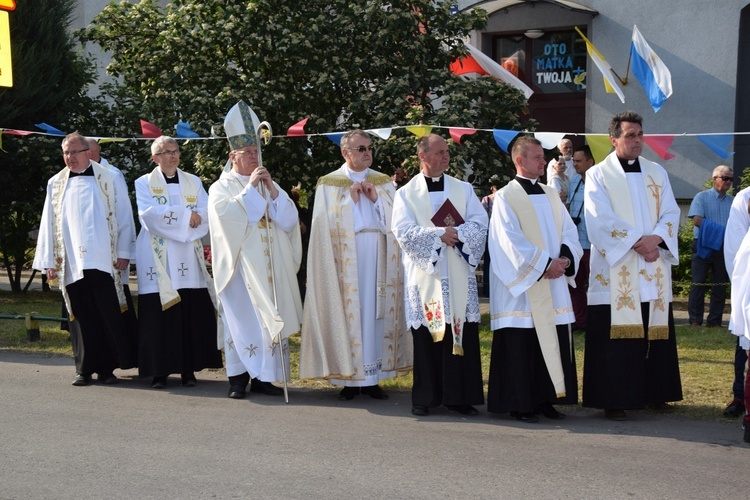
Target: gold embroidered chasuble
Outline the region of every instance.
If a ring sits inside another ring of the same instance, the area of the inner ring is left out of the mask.
[[[353,182],[345,173],[343,167],[320,178],[316,188],[307,263],[308,276],[302,332],[300,378],[365,380],[359,295],[358,264],[355,239],[354,205],[349,189]],[[370,169],[366,177],[375,187],[383,209],[387,228],[386,234],[378,233],[378,262],[368,263],[377,267],[377,319],[383,318],[383,327],[381,377],[407,374],[412,368],[412,344],[404,318],[403,283],[400,249],[390,228],[395,189],[389,176]]]

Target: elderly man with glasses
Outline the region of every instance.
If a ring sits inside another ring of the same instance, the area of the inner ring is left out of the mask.
[[[137,358],[120,312],[127,308],[120,272],[126,269],[134,255],[135,238],[132,211],[128,194],[107,169],[89,159],[89,146],[84,137],[74,132],[63,139],[62,152],[66,167],[50,179],[47,185],[47,194],[42,214],[33,268],[46,272],[47,279],[58,281],[68,311],[70,332],[77,374],[73,381],[74,386],[90,385],[92,374],[97,374],[99,383],[115,384],[118,380],[113,373],[115,368],[128,369],[136,365]]]
[[[338,399],[350,400],[360,393],[376,399],[387,399],[388,395],[378,385],[379,381],[409,372],[412,362],[411,343],[406,330],[402,297],[403,282],[399,247],[390,228],[395,190],[391,177],[370,168],[373,162],[373,150],[368,133],[354,129],[341,138],[341,152],[345,162],[339,169],[320,178],[316,190],[308,257],[308,280],[302,334],[300,373],[301,378],[320,378],[342,387]]]
[[[710,270],[711,276],[711,289],[709,311],[706,320],[706,327],[721,327],[727,290],[726,284],[729,280],[725,265],[723,246],[725,229],[734,197],[727,192],[732,188],[733,176],[732,169],[721,164],[713,170],[712,180],[713,184],[712,188],[698,193],[692,201],[688,215],[694,222],[694,236],[691,265],[692,279],[688,305],[689,321],[692,326],[701,326],[703,322],[705,293],[708,285],[704,285]]]
[[[139,373],[141,377],[152,377],[151,386],[155,389],[165,389],[169,374],[180,373],[182,386],[191,387],[197,384],[194,372],[209,368],[221,368],[223,364],[217,345],[217,329],[213,281],[206,268],[201,239],[208,233],[208,196],[199,178],[180,169],[180,153],[178,143],[172,137],[160,136],[151,145],[152,160],[157,166],[150,172],[134,181],[141,228],[136,245],[139,304]]]

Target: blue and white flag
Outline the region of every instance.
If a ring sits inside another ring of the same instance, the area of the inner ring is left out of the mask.
[[[671,73],[662,61],[651,48],[641,34],[634,24],[631,48],[631,67],[634,75],[644,88],[651,104],[655,112],[658,112],[661,107],[668,97],[672,95]]]

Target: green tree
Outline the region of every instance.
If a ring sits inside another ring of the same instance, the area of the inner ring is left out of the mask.
[[[308,139],[283,137],[288,127],[308,116],[306,132],[310,134],[423,123],[447,126],[518,129],[527,104],[519,91],[487,77],[471,80],[449,74],[448,64],[464,51],[461,40],[487,22],[482,10],[451,15],[449,2],[428,0],[351,2],[347,0],[218,0],[214,1],[176,0],[161,8],[152,0],[135,3],[110,4],[81,35],[83,42],[94,42],[114,56],[107,71],[118,79],[142,117],[166,129],[181,119],[189,120],[194,130],[203,136],[222,135],[223,118],[232,105],[242,98],[274,126],[276,139],[264,150],[264,159],[285,187],[300,182],[309,189],[317,178],[342,162],[337,146],[323,136]],[[495,173],[510,173],[508,157],[500,152],[489,132],[465,137],[465,146],[452,146],[454,174],[463,175],[463,165],[471,165],[474,181],[481,182]],[[389,141],[374,141],[377,151],[376,166],[389,174],[406,160],[414,172],[414,135],[398,130]],[[215,179],[227,156],[226,141],[195,141],[184,148],[207,183]]]
[[[14,77],[14,87],[0,89],[0,115],[3,128],[34,130],[34,124],[43,122],[73,129],[80,124],[91,101],[85,94],[86,87],[94,78],[88,62],[75,52],[75,43],[68,30],[75,0],[35,0],[18,3],[16,10],[10,13],[12,62]],[[38,226],[48,178],[63,166],[60,154],[59,140],[41,136],[18,138],[4,135],[3,150],[0,154],[0,170],[6,180],[0,192],[0,249],[13,291],[22,291],[21,272],[31,257],[33,244],[28,234]]]

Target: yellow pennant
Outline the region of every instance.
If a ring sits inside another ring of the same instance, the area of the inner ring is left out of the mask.
[[[10,37],[9,16],[8,11],[0,11],[0,86],[7,87],[13,87]]]

